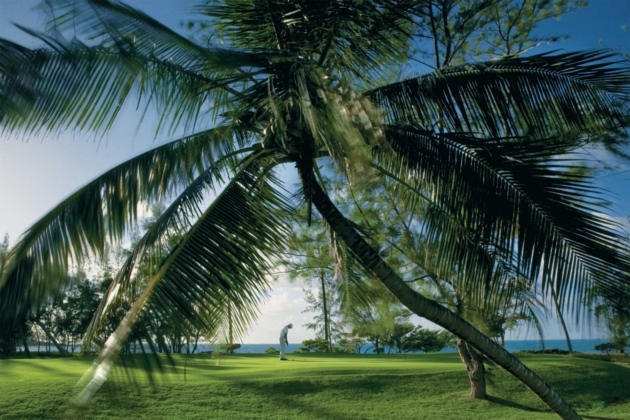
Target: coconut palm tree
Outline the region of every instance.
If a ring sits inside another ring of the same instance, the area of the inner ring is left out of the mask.
[[[170,195],[172,202],[140,240],[105,295],[85,340],[89,343],[107,315],[138,288],[137,298],[84,379],[73,407],[82,407],[102,384],[139,316],[150,316],[188,329],[213,330],[229,316],[236,334],[256,315],[256,306],[268,288],[266,273],[284,250],[293,205],[284,192],[276,171],[280,164],[296,165],[309,217],[314,206],[351,259],[380,282],[407,308],[447,329],[518,378],[562,418],[579,418],[575,411],[537,375],[455,313],[414,291],[387,265],[365,235],[340,211],[319,173],[320,163],[346,175],[351,183],[394,182],[407,206],[427,208],[422,221],[436,240],[445,267],[459,266],[469,282],[482,290],[497,252],[548,291],[553,280],[560,305],[577,306],[592,283],[615,299],[616,286],[627,283],[628,261],[619,250],[618,235],[606,219],[596,215],[598,192],[580,174],[565,171],[572,163],[557,158],[592,140],[616,141],[614,135],[627,126],[628,71],[607,52],[570,53],[508,58],[447,69],[381,86],[377,84],[405,61],[413,30],[416,1],[293,0],[217,1],[199,7],[208,39],[189,41],[134,8],[106,0],[49,2],[54,30],[42,35],[26,30],[46,43],[45,48],[31,49],[0,40],[0,119],[4,132],[57,132],[67,129],[106,132],[116,120],[124,103],[137,96],[139,105],[158,109],[160,130],[192,133],[120,164],[71,195],[26,231],[11,251],[0,280],[0,317],[6,326],[36,310],[53,291],[63,287],[64,272],[87,255],[101,255],[108,241],[120,240],[136,221],[138,205]],[[133,270],[152,253],[152,247],[174,231],[182,237],[149,280],[141,284],[133,281]],[[207,192],[217,193],[207,206]],[[211,42],[219,36],[225,47]]]

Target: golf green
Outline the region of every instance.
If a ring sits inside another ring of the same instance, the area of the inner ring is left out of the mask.
[[[175,358],[176,367],[172,368],[163,358],[165,373],[155,375],[153,386],[141,368],[116,369],[85,414],[87,418],[139,418],[162,419],[198,418],[215,419],[420,419],[424,418],[469,419],[477,418],[510,419],[551,419],[556,418],[532,392],[496,366],[489,366],[487,373],[489,399],[481,401],[468,398],[469,386],[466,372],[457,355],[445,353],[409,355],[352,355],[315,353],[288,355],[289,361],[279,361],[277,356],[254,354],[222,356],[217,360],[206,354]],[[79,379],[94,360],[90,357],[1,359],[0,367],[0,419],[49,419],[61,417]],[[551,385],[583,416],[630,419],[630,368],[613,363],[558,355],[521,355],[521,359]]]

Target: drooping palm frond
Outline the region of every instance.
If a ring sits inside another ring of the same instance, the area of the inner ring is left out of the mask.
[[[386,137],[399,157],[388,160],[387,174],[396,175],[400,182],[400,197],[412,205],[420,199],[435,204],[424,215],[425,231],[432,243],[438,244],[440,254],[460,265],[473,256],[458,241],[470,241],[504,255],[532,280],[542,276],[542,287],[544,291],[556,281],[561,285],[558,292],[564,305],[571,303],[576,308],[592,280],[614,295],[617,286],[628,281],[630,266],[623,247],[619,245],[620,235],[610,221],[596,214],[601,208],[599,191],[577,174],[568,172],[570,164],[557,160],[549,160],[551,154],[561,146],[550,141],[528,141],[482,140],[469,136],[441,135],[411,128],[389,127]],[[484,261],[475,254],[476,261]]]
[[[408,123],[447,132],[466,132],[493,137],[534,136],[542,138],[572,133],[600,134],[629,125],[627,109],[630,97],[629,69],[624,63],[614,60],[615,54],[594,50],[593,52],[560,54],[548,53],[527,57],[512,57],[481,63],[450,67],[425,75],[369,91],[364,94],[383,110],[387,123]]]
[[[120,240],[137,219],[138,206],[167,196],[186,186],[200,174],[211,168],[206,181],[212,187],[216,181],[221,181],[221,158],[233,152],[236,145],[247,144],[247,134],[232,131],[227,127],[218,127],[153,149],[115,167],[82,188],[58,205],[29,229],[12,249],[0,283],[1,318],[5,321],[24,316],[32,308],[38,308],[50,292],[57,289],[73,263],[78,263],[88,255],[101,255],[107,242]]]
[[[80,39],[88,39],[98,41],[105,47],[127,52],[127,48],[144,57],[153,57],[160,61],[166,61],[184,69],[210,77],[217,77],[223,71],[244,68],[256,68],[266,67],[270,61],[265,56],[243,52],[239,52],[216,46],[201,47],[142,12],[120,2],[105,0],[88,0],[79,2],[72,0],[45,0],[51,15],[49,25],[57,34],[67,30]]]
[[[203,115],[205,108],[219,107],[229,94],[225,90],[235,79],[230,76],[223,79],[212,78],[185,68],[168,60],[138,53],[132,44],[118,47],[89,47],[77,41],[65,45],[59,42],[39,36],[47,40],[50,48],[33,50],[17,46],[5,40],[0,40],[0,59],[3,63],[0,75],[0,93],[4,103],[0,109],[0,123],[4,132],[58,132],[70,128],[74,129],[105,132],[109,129],[125,104],[134,96],[138,96],[138,106],[155,106],[160,117],[158,128],[168,124],[170,131],[193,127]]]
[[[205,198],[204,190],[213,187],[217,180],[217,173],[222,163],[220,159],[216,164],[211,166],[203,172],[192,182],[187,186],[158,218],[135,245],[133,249],[113,280],[103,298],[84,337],[84,345],[89,346],[100,327],[100,323],[110,314],[112,310],[121,306],[124,299],[133,300],[132,295],[139,285],[132,283],[132,276],[144,258],[153,253],[153,247],[161,245],[161,240],[172,234],[181,235],[191,229],[193,224],[202,214],[201,206]],[[268,153],[260,150],[260,146],[253,148],[258,150],[256,157],[258,159]],[[252,150],[242,149],[237,152],[241,155]]]
[[[406,59],[413,20],[410,11],[415,2],[404,0],[400,1],[382,0],[371,2],[324,0],[259,0],[253,1],[226,0],[198,7],[203,14],[216,19],[216,31],[226,38],[226,42],[238,48],[249,49],[254,45],[264,51],[279,50],[318,60],[321,65],[326,60],[342,71],[352,73],[354,77],[366,79],[372,76],[371,72],[380,73],[384,67],[394,65]]]
[[[151,315],[182,328],[193,327],[204,329],[213,326],[228,302],[233,308],[235,330],[240,334],[255,315],[258,302],[265,294],[268,286],[266,275],[271,266],[271,258],[284,252],[285,240],[288,236],[283,220],[291,206],[279,190],[272,185],[274,180],[267,167],[259,162],[253,161],[241,169],[166,258],[157,272],[147,283],[142,293],[106,344],[97,361],[85,375],[81,382],[82,390],[72,404],[77,408],[88,402],[107,377],[136,320],[143,310],[151,311]]]
[[[17,82],[15,77],[21,64],[27,61],[32,50],[6,40],[0,40],[0,123],[4,124],[7,116],[18,115],[22,112],[20,104],[24,102],[31,102],[35,100],[37,95],[33,88],[34,83],[39,76],[33,69],[21,68],[19,70],[21,74],[21,81]]]

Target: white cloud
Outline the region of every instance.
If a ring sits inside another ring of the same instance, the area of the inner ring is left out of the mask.
[[[593,214],[597,216],[612,222],[615,226],[615,230],[620,228],[628,234],[630,231],[630,216],[612,216],[608,214],[597,212]]]
[[[303,325],[311,321],[314,313],[303,313],[307,305],[304,299],[303,286],[299,283],[290,283],[284,277],[272,284],[273,288],[268,297],[260,307],[260,315],[257,321],[249,328],[247,333],[242,339],[243,343],[277,343],[280,331],[286,324],[293,323],[294,327],[289,334],[289,343],[299,343],[304,340],[314,338],[315,334],[313,330],[307,330]]]

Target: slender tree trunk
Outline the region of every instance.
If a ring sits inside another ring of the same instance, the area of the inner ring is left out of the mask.
[[[471,390],[470,397],[477,399],[486,399],[486,392],[485,369],[482,356],[471,346],[459,338],[457,338],[457,349],[461,359],[467,370],[471,386]]]
[[[328,312],[326,294],[325,279],[323,269],[320,273],[321,286],[323,303],[324,327],[325,331],[325,339],[328,343],[327,345],[326,352],[331,352],[331,344],[329,332],[329,327]]]
[[[58,343],[54,337],[46,327],[40,322],[39,321],[35,321],[35,322],[42,330],[46,335],[50,342],[52,342],[59,351],[62,356],[65,357],[67,356],[67,353],[63,347]]]
[[[198,332],[195,337],[195,340],[192,352],[194,354],[197,348],[198,344],[198,340],[200,336],[200,335]]]
[[[30,358],[31,356],[30,351],[28,347],[27,336],[23,326],[21,327],[20,328],[21,336],[24,347],[24,351],[26,356]]]
[[[551,291],[552,299],[559,319],[566,339],[569,353],[573,353],[572,345],[568,331],[561,311],[558,303],[555,291],[552,286]]]
[[[231,354],[234,352],[233,345],[233,334],[232,313],[232,307],[230,302],[228,302],[228,308],[229,328],[229,352],[227,352]]]
[[[387,289],[403,304],[413,312],[441,326],[468,343],[509,372],[532,390],[553,412],[566,419],[579,419],[580,417],[550,386],[516,358],[456,314],[432,300],[426,298],[413,290],[385,263],[377,252],[359,234],[354,227],[341,213],[323,191],[317,182],[308,182],[313,179],[312,170],[305,173],[304,169],[309,167],[305,160],[299,160],[297,165],[301,181],[310,183],[310,198],[322,216],[335,232],[369,271],[384,284]]]

